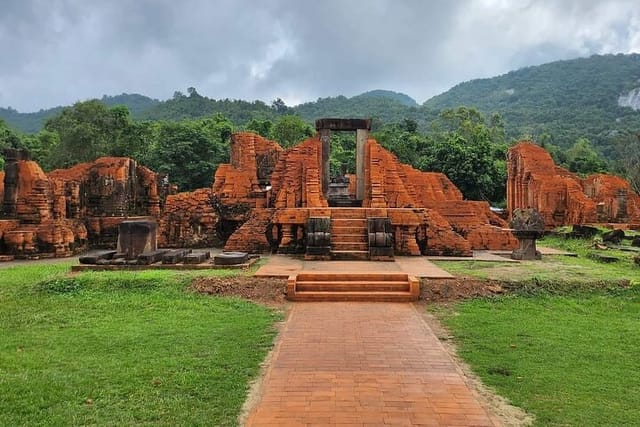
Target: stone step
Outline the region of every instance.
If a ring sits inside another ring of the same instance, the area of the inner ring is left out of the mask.
[[[304,272],[289,277],[287,285],[287,298],[294,301],[406,301],[406,302],[418,300],[420,290],[418,279],[405,273],[368,273],[364,272],[356,273]]]
[[[346,241],[348,242],[337,242],[331,241],[331,251],[367,251],[368,253],[369,247],[368,242]]]
[[[297,281],[338,281],[342,282],[349,281],[407,281],[409,277],[405,272],[361,272],[337,273],[328,271],[322,272],[310,271],[308,272],[302,272],[295,275]]]
[[[298,292],[309,292],[313,291],[332,292],[346,292],[350,291],[367,292],[408,292],[410,287],[407,280],[401,281],[369,281],[365,280],[359,281],[344,281],[337,280],[333,281],[297,281],[296,288]]]
[[[363,218],[364,219],[354,218],[340,218],[336,219],[332,218],[331,221],[331,228],[338,227],[358,227],[364,229],[366,229],[367,224],[367,220]]]
[[[331,243],[351,242],[368,243],[368,236],[363,233],[335,233],[331,235]]]
[[[369,260],[369,254],[368,250],[364,251],[360,250],[331,250],[331,259],[336,260]]]
[[[331,211],[331,216],[332,220],[337,219],[359,219],[366,220],[366,210],[361,208],[332,208]]]
[[[417,298],[407,292],[360,292],[356,291],[352,292],[301,292],[297,293],[295,297],[289,299],[293,301],[352,301],[375,302],[412,302],[417,300]]]

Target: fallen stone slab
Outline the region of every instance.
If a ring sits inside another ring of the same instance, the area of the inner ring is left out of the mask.
[[[144,265],[148,265],[153,264],[162,260],[164,255],[167,251],[166,249],[160,249],[154,251],[144,252],[137,257],[138,264]]]
[[[615,230],[610,231],[603,234],[602,237],[603,242],[608,243],[606,242],[610,243],[619,244],[625,238],[625,234],[623,230],[619,229],[615,229]]]
[[[99,261],[104,260],[111,260],[114,256],[116,254],[116,250],[101,250],[99,251],[93,251],[79,257],[80,264],[98,264]]]
[[[604,263],[611,263],[619,261],[619,258],[612,256],[605,255],[599,254],[590,254],[589,257],[590,258],[596,261]]]
[[[231,265],[244,264],[248,262],[248,253],[244,252],[224,252],[214,256],[214,265]]]
[[[175,264],[183,262],[185,256],[191,253],[193,251],[190,249],[177,249],[171,250],[166,251],[162,257],[162,264]]]
[[[595,227],[584,225],[574,224],[572,227],[571,237],[580,238],[592,238],[598,233],[598,229]]]
[[[210,254],[209,250],[204,252],[195,252],[184,256],[184,258],[183,262],[186,264],[200,264],[206,261],[206,260],[210,259]]]

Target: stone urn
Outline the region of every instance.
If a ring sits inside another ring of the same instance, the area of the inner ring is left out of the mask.
[[[529,208],[527,209],[518,209],[514,210],[510,224],[512,229],[512,233],[518,240],[518,248],[513,251],[511,255],[511,259],[522,260],[537,260],[541,259],[541,254],[536,248],[536,240],[544,236],[544,220],[537,210]]]

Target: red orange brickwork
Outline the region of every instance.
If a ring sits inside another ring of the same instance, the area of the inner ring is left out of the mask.
[[[5,173],[2,177],[3,184],[0,188],[3,201],[3,232],[1,244],[4,253],[16,257],[67,256],[86,248],[89,240],[95,246],[114,246],[118,225],[125,219],[137,215],[147,215],[156,216],[160,213],[161,195],[162,188],[160,178],[156,173],[128,158],[103,157],[93,162],[79,164],[69,169],[57,170],[46,175],[35,161],[27,160],[28,156],[18,151],[10,166],[12,178],[11,193],[5,197]]]
[[[374,140],[368,138],[364,152],[364,195],[361,208],[348,207],[330,208],[322,189],[322,144],[316,136],[284,151],[277,143],[245,131],[232,136],[230,163],[219,167],[211,188],[176,194],[162,176],[128,158],[106,157],[46,174],[26,156],[14,153],[0,177],[0,195],[3,201],[3,217],[0,221],[0,251],[18,256],[65,255],[90,245],[96,247],[109,247],[115,244],[119,224],[126,219],[140,216],[157,220],[160,246],[215,246],[225,241],[226,250],[304,252],[306,222],[311,215],[339,219],[342,225],[331,228],[338,234],[331,247],[367,247],[367,222],[371,218],[389,218],[395,254],[470,255],[473,249],[513,249],[517,245],[504,220],[492,213],[487,202],[465,201],[459,190],[444,174],[420,171],[403,163]],[[640,199],[622,178],[599,174],[583,179],[555,165],[546,151],[530,143],[522,143],[509,150],[508,209],[533,207],[539,210],[547,226],[591,222],[640,222]],[[352,175],[348,192],[355,197],[356,179]]]
[[[321,141],[317,138],[311,138],[298,145],[288,149],[280,154],[280,158],[271,176],[271,197],[269,206],[279,209],[285,208],[316,207],[329,206],[322,193],[320,176],[322,155],[321,148]]]
[[[616,222],[625,222],[640,223],[640,197],[631,190],[628,182],[616,176],[598,174],[582,179],[576,175],[556,165],[548,152],[543,148],[525,140],[508,150],[507,207],[509,213],[516,209],[535,208],[542,215],[546,228],[572,224]]]
[[[0,195],[4,202],[3,209],[8,209],[11,213],[3,212],[5,219],[0,221],[0,244],[5,255],[16,257],[67,256],[86,247],[87,231],[83,223],[76,219],[67,217],[64,186],[60,181],[48,178],[36,162],[22,158],[12,163],[13,186],[14,190],[12,200],[5,199],[4,173]]]
[[[268,140],[258,135],[246,132],[232,134],[231,145],[230,164],[222,164],[216,171],[213,186],[213,191],[223,204],[233,204],[238,202],[249,203],[256,207],[265,207],[268,193],[261,181],[266,180],[273,170],[283,149],[276,142]]]
[[[247,221],[241,225],[239,229],[229,237],[224,247],[224,251],[245,251],[253,253],[260,253],[270,251],[271,247],[268,234],[272,221],[271,219],[274,213],[274,209],[263,208],[252,210]]]
[[[219,246],[221,243],[217,236],[217,228],[219,217],[214,205],[214,193],[210,188],[196,190],[192,192],[184,192],[167,196],[162,214],[158,220],[158,247],[208,247]]]

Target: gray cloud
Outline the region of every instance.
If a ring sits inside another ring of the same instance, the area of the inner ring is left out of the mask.
[[[89,0],[3,0],[0,21],[0,106],[11,106],[25,112],[108,94],[135,92],[163,99],[192,85],[204,96],[270,100],[281,96],[289,103],[308,101],[321,96],[352,95],[378,87],[406,92],[421,102],[461,81],[500,74],[515,68],[591,54],[640,51],[640,12],[634,0],[595,1],[443,0],[363,0],[311,2],[295,0],[221,0],[217,1]]]

